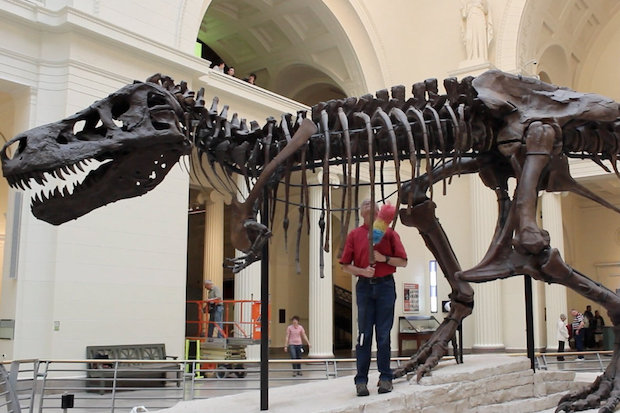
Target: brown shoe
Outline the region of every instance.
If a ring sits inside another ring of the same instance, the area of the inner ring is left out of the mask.
[[[357,383],[356,386],[357,397],[369,396],[369,391],[367,387],[366,383]]]
[[[392,391],[393,390],[393,386],[391,381],[385,380],[380,380],[378,386],[378,392],[379,394],[388,393]]]

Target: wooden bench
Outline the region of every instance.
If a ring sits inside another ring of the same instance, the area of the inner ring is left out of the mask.
[[[116,379],[116,387],[159,387],[166,386],[168,373],[175,373],[176,383],[179,387],[182,373],[179,363],[170,360],[176,360],[177,356],[167,356],[165,350],[165,344],[137,344],[133,345],[122,345],[88,346],[86,350],[86,359],[91,360],[107,360],[103,362],[99,361],[88,363],[86,387],[97,387],[101,393],[113,386],[115,366],[117,366]],[[156,360],[161,362],[153,363],[140,363],[135,360]],[[132,360],[127,362],[122,362],[118,360]]]

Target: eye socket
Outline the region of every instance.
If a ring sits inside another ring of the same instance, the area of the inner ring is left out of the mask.
[[[162,94],[154,92],[149,92],[147,96],[147,106],[150,108],[160,105],[166,105],[167,103],[166,99]]]
[[[123,99],[119,99],[115,101],[114,100],[111,111],[112,116],[114,119],[118,119],[121,115],[128,111],[130,107],[129,102]]]

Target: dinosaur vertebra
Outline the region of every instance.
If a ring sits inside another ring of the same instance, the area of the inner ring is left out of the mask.
[[[440,94],[434,78],[414,85],[412,98],[406,99],[403,85],[377,92],[376,98],[369,95],[327,102],[314,106],[309,120],[304,113],[282,115],[280,122],[270,117],[262,128],[255,121],[248,124],[235,114],[229,119],[227,105],[218,113],[216,97],[209,109],[204,104],[204,89],[195,94],[183,83],[177,85],[168,77],[157,75],[125,88],[74,117],[29,131],[10,141],[18,147],[8,156],[6,146],[2,153],[3,172],[11,184],[21,187],[42,179],[44,172],[59,170],[92,157],[102,161],[114,159],[94,174],[104,199],[80,206],[82,190],[33,202],[33,214],[55,225],[76,218],[113,200],[141,195],[162,179],[144,180],[155,160],[150,153],[165,157],[166,167],[187,152],[191,142],[199,158],[191,170],[204,172],[212,187],[235,192],[234,172],[242,175],[251,191],[245,201],[232,200],[232,245],[248,254],[230,263],[235,272],[260,258],[260,248],[272,232],[255,220],[260,199],[266,194],[272,212],[275,207],[276,191],[281,180],[286,184],[284,230],[288,228],[289,183],[291,171],[301,171],[300,211],[297,246],[308,207],[307,169],[323,168],[323,209],[319,223],[327,250],[330,230],[329,168],[337,167],[344,177],[342,211],[343,232],[348,229],[352,205],[358,205],[359,163],[368,161],[372,199],[376,182],[384,192],[383,166],[386,161],[394,163],[401,223],[418,228],[451,286],[451,311],[433,336],[403,368],[395,372],[397,377],[416,371],[418,379],[432,369],[445,353],[459,323],[472,311],[474,300],[470,282],[483,282],[523,274],[546,282],[563,284],[605,307],[613,323],[616,336],[620,338],[620,296],[563,263],[556,249],[551,248],[548,234],[537,225],[535,215],[538,191],[571,191],[620,213],[619,209],[577,183],[569,174],[568,157],[589,158],[607,170],[602,161],[609,160],[615,172],[620,145],[620,114],[617,102],[595,94],[583,94],[536,80],[490,70],[476,78],[444,80],[445,94]],[[433,183],[449,180],[456,175],[478,173],[484,184],[496,193],[499,206],[498,221],[492,243],[483,260],[472,269],[462,271],[448,239],[434,213]],[[598,407],[600,400],[607,400],[601,412],[613,411],[620,399],[620,381],[615,378],[619,366],[620,344],[614,344],[614,356],[604,375],[585,391],[564,397],[558,408],[569,411]],[[134,169],[114,164],[124,156],[138,158],[140,180],[134,181]],[[400,162],[408,159],[412,175],[403,180],[400,174]],[[76,120],[87,120],[82,133],[71,133]],[[518,185],[511,199],[508,190],[508,179],[515,177]],[[104,136],[119,142],[110,149]],[[123,120],[123,127],[117,127],[113,119]],[[375,164],[381,165],[377,183]],[[134,183],[119,188],[117,182]],[[204,169],[204,159],[209,166],[209,174]]]

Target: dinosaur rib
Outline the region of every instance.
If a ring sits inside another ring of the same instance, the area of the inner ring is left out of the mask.
[[[368,158],[370,189],[371,196],[370,197],[370,216],[373,217],[373,224],[374,222],[376,201],[375,192],[375,177],[374,154],[373,144],[376,140],[371,124],[370,116],[363,112],[356,112],[354,115],[362,119],[365,125],[368,138]],[[372,228],[368,232],[369,256],[369,264],[373,265],[375,262],[373,251],[373,245]]]
[[[422,131],[422,138],[425,152],[426,156],[426,173],[430,175],[432,172],[432,167],[430,155],[430,151],[428,131],[426,125],[424,117],[421,111],[412,106],[405,113],[412,113],[417,119],[420,127]],[[429,188],[431,200],[433,197],[433,188],[432,186]]]
[[[351,182],[352,178],[352,164],[353,160],[352,155],[348,121],[348,120],[341,106],[338,110],[338,114],[341,127],[343,134],[345,149],[345,154],[347,161],[346,166],[347,174],[345,174],[345,192],[347,200],[347,203],[344,222],[341,227],[340,240],[345,239],[349,227],[352,204],[352,186]],[[340,242],[340,247],[338,251],[337,258],[341,257],[344,247],[344,242]]]
[[[392,108],[390,111],[390,116],[395,116],[398,121],[400,126],[404,128],[406,133],[407,141],[409,145],[409,157],[411,169],[411,182],[413,182],[415,178],[416,164],[416,153],[415,142],[413,138],[412,130],[406,115],[401,109],[397,108]],[[407,202],[407,210],[410,214],[413,203],[413,193],[411,190],[408,195]],[[400,200],[400,193],[399,198]]]
[[[278,166],[292,155],[309,140],[312,135],[316,130],[316,126],[310,121],[305,118],[293,136],[290,144],[286,146],[283,150],[266,165],[262,171],[258,179],[244,202],[245,205],[252,206],[262,194],[261,193],[267,182],[275,171]]]
[[[329,240],[330,236],[331,208],[330,194],[329,177],[329,169],[330,151],[331,147],[330,142],[330,133],[328,123],[328,115],[326,110],[321,110],[321,124],[325,140],[322,177],[322,194],[323,198],[322,203],[322,210],[320,220],[323,224],[325,229],[324,238],[323,237],[323,229],[321,235],[321,240],[324,240],[324,245],[323,249],[326,253],[330,251]],[[323,255],[321,252],[321,263],[323,260]],[[327,221],[325,218],[327,216]]]
[[[394,162],[396,182],[397,188],[400,188],[401,184],[400,171],[400,163],[398,154],[398,150],[395,132],[394,131],[394,127],[388,115],[380,108],[378,108],[375,113],[375,117],[382,123],[386,132],[387,132],[391,147],[392,154]],[[399,192],[397,192],[397,198],[396,205],[400,205],[400,199]],[[396,222],[397,217],[395,215],[391,225],[393,229]],[[385,199],[385,195],[382,194],[383,199]],[[383,183],[383,176],[382,181]],[[383,185],[382,188],[383,191]]]

